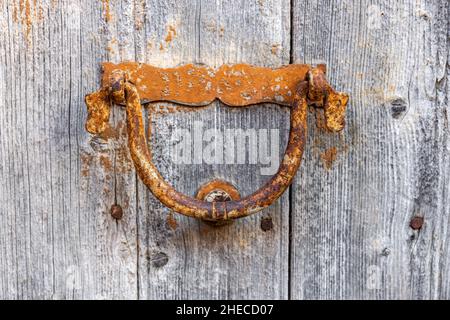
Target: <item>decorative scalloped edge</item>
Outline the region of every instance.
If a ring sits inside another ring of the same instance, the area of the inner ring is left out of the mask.
[[[293,64],[274,69],[265,67],[261,67],[244,64],[224,65],[216,69],[208,67],[189,64],[172,68],[162,68],[135,62],[124,62],[117,64],[106,62],[103,65],[103,86],[108,86],[111,75],[118,70],[126,72],[129,80],[137,87],[142,103],[157,101],[167,101],[190,106],[203,106],[209,104],[217,99],[230,106],[236,107],[262,103],[274,103],[282,105],[288,105],[292,104],[296,85],[305,78],[312,66],[300,64]],[[319,66],[325,70],[324,65]]]

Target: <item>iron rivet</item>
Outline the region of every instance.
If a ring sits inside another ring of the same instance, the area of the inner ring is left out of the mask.
[[[412,218],[410,222],[410,227],[414,230],[418,230],[422,228],[424,222],[424,218],[419,216],[416,216]]]
[[[112,217],[118,220],[120,220],[123,216],[123,211],[120,205],[112,205],[111,208],[110,212]]]
[[[271,217],[263,217],[261,221],[261,229],[265,232],[271,230],[273,227],[273,221]]]

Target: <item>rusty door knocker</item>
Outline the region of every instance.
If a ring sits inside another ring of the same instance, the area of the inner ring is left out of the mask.
[[[343,129],[348,95],[334,90],[325,80],[325,65],[314,66],[294,64],[275,69],[251,66],[245,64],[225,65],[216,70],[209,68],[191,65],[164,69],[133,62],[125,62],[119,64],[103,63],[102,89],[86,96],[88,115],[86,126],[88,132],[98,134],[105,130],[109,120],[110,108],[112,103],[126,106],[128,137],[130,153],[139,176],[152,193],[167,207],[179,213],[211,222],[218,223],[250,215],[269,206],[280,197],[291,183],[300,165],[307,133],[307,109],[308,105],[323,109],[326,128],[334,133]],[[206,105],[217,99],[232,107],[246,106],[264,102],[290,106],[290,130],[288,143],[277,173],[262,187],[250,195],[242,198],[232,185],[215,180],[200,190],[196,197],[187,196],[175,190],[161,175],[152,161],[151,152],[147,146],[142,111],[142,104],[154,101],[168,101],[193,106]]]

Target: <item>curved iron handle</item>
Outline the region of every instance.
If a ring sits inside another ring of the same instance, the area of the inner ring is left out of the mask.
[[[130,153],[139,176],[144,183],[150,190],[164,205],[173,210],[184,215],[214,222],[240,218],[257,212],[269,206],[280,197],[291,183],[300,165],[306,139],[307,125],[307,108],[309,104],[324,108],[327,127],[332,131],[339,131],[343,128],[345,108],[348,100],[348,95],[334,91],[327,83],[322,68],[315,68],[308,71],[306,79],[298,83],[291,108],[289,138],[283,159],[277,172],[265,185],[252,194],[241,199],[221,202],[208,202],[185,195],[175,190],[161,175],[152,161],[151,153],[148,148],[146,139],[142,113],[142,107],[137,87],[128,80],[127,74],[122,71],[113,72],[111,76],[109,86],[105,87],[97,93],[86,96],[86,102],[89,108],[89,116],[86,127],[89,132],[97,133],[103,130],[102,125],[109,119],[108,96],[116,103],[125,103],[126,108],[129,145]]]

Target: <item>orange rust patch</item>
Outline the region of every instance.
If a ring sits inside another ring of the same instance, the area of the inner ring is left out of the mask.
[[[324,151],[321,155],[321,159],[326,169],[331,169],[332,165],[336,159],[337,157],[337,148],[335,147],[331,147]]]
[[[104,18],[106,22],[110,22],[112,19],[111,13],[110,10],[110,5],[109,0],[102,0],[103,10]]]
[[[86,177],[89,175],[90,166],[91,166],[93,158],[93,156],[85,152],[83,152],[80,154],[81,164],[81,176]]]
[[[107,172],[111,172],[113,167],[112,164],[112,163],[108,156],[102,155],[101,155],[99,160],[101,165],[104,169]]]
[[[38,16],[38,20],[41,21],[44,19],[44,13],[42,5],[40,3],[39,7]]]
[[[126,135],[125,124],[123,120],[119,120],[121,121],[118,121],[115,127],[110,125],[111,124],[107,123],[106,122],[104,130],[98,133],[98,136],[104,140],[107,141],[110,139],[117,139],[121,136],[125,136]]]
[[[323,109],[320,109],[312,108],[313,111],[315,116],[316,122],[316,126],[320,131],[325,133],[330,132],[330,131],[327,127],[326,121]]]
[[[13,20],[14,22],[18,22],[18,15],[17,8],[15,5],[13,8],[13,16],[12,14]]]
[[[120,143],[114,150],[114,172],[123,174],[130,172],[133,168],[132,162],[129,153],[128,148],[126,143]],[[127,129],[124,121],[120,119],[117,123],[115,127],[111,127],[107,135],[106,139],[115,139],[121,142],[127,140]],[[108,162],[111,163],[111,162],[108,157]],[[111,170],[113,170],[111,165],[110,163]],[[106,169],[109,167],[107,166],[104,168]],[[101,135],[103,138],[103,132]]]
[[[42,10],[41,4],[37,4],[37,0],[33,0],[33,5],[31,4],[31,0],[19,0],[18,7],[16,6],[13,7],[13,21],[21,24],[23,28],[23,32],[28,42],[31,42],[30,36],[33,23],[33,17],[38,19]]]
[[[102,65],[104,70],[103,85],[108,87],[111,75],[119,70],[124,71],[129,75],[129,81],[136,85],[140,97],[143,102],[160,101],[168,101],[195,106],[206,105],[219,98],[223,103],[232,106],[245,106],[258,103],[269,102],[285,105],[292,104],[297,83],[305,78],[307,73],[310,69],[309,65],[294,64],[275,69],[252,66],[244,64],[230,65],[224,65],[217,69],[194,65],[190,64],[174,68],[160,68],[145,64],[141,64],[134,62],[125,62],[117,64],[107,62]],[[164,49],[161,44],[160,49]]]
[[[175,230],[178,226],[178,224],[172,212],[170,212],[167,217],[166,221],[168,226],[173,230]]]
[[[177,34],[176,29],[171,25],[169,25],[168,30],[167,37],[166,35],[165,41],[166,43],[170,43],[176,36]]]
[[[108,124],[106,124],[105,130],[98,134],[103,139],[107,141],[111,138],[116,139],[119,137],[119,134],[117,129],[112,127]]]
[[[133,165],[129,153],[128,149],[125,144],[124,146],[117,150],[115,155],[116,157],[116,173],[127,173],[133,170]]]

